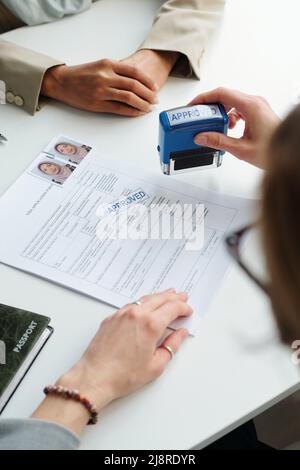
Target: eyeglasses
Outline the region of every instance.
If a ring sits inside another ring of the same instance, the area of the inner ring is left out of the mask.
[[[239,230],[234,232],[227,237],[225,241],[230,254],[240,267],[256,285],[260,287],[269,297],[270,295],[270,290],[267,279],[262,280],[262,276],[261,269],[254,268],[254,259],[257,261],[257,253],[255,257],[253,257],[251,263],[251,253],[248,257],[243,255],[243,251],[241,247],[247,235],[249,235],[252,230],[254,231],[258,229],[258,223],[255,224],[248,225],[243,228]],[[261,255],[259,262],[261,262],[264,258],[262,252]],[[255,271],[261,271],[258,273]]]

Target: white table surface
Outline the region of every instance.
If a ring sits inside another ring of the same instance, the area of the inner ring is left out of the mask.
[[[233,266],[205,317],[199,336],[188,340],[160,379],[132,395],[110,405],[103,413],[98,426],[87,428],[82,438],[82,448],[111,449],[176,449],[201,448],[299,388],[299,370],[291,361],[291,351],[280,345],[266,299],[244,276],[237,267]],[[0,130],[10,139],[6,146],[0,146],[0,190],[2,194],[51,138],[61,132],[97,146],[101,151],[134,164],[138,167],[160,173],[156,151],[158,114],[160,110],[183,104],[199,92],[223,85],[262,95],[268,98],[278,112],[283,116],[295,101],[300,90],[300,60],[298,47],[300,4],[297,0],[254,0],[250,1],[228,0],[224,21],[210,48],[203,65],[203,81],[171,79],[161,92],[158,109],[145,117],[131,119],[101,115],[94,115],[51,102],[33,117],[13,106],[0,106]],[[42,389],[45,384],[51,383],[79,357],[102,319],[113,311],[111,307],[38,278],[0,265],[0,302],[50,315],[55,332],[3,413],[3,417],[27,417],[43,398]],[[155,11],[161,2],[133,0],[100,0],[89,12],[49,25],[17,30],[3,37],[74,64],[105,57],[120,58],[126,56],[138,46],[149,29]],[[261,172],[228,156],[220,169],[182,175],[178,179],[223,193],[256,198]]]

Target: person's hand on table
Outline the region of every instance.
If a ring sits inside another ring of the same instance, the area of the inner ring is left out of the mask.
[[[275,129],[280,121],[278,117],[264,98],[247,94],[237,91],[224,88],[218,88],[218,89],[198,95],[189,105],[212,103],[221,103],[224,105],[229,117],[229,128],[233,129],[240,120],[243,120],[245,124],[242,136],[239,138],[230,137],[220,133],[211,132],[198,134],[195,138],[195,143],[201,145],[221,150],[227,151],[238,158],[261,168],[265,167],[264,156],[264,148]]]
[[[150,78],[154,80],[159,89],[164,85],[168,78],[171,71],[178,59],[180,55],[179,53],[170,51],[157,51],[149,49],[142,49],[137,51],[127,58],[122,60],[121,63],[136,67],[136,69],[144,73]]]
[[[57,384],[70,389],[78,389],[80,393],[94,403],[99,411],[112,401],[122,396],[127,395],[160,376],[170,361],[172,354],[163,346],[170,346],[174,354],[177,352],[182,343],[188,337],[188,331],[182,328],[169,334],[158,348],[158,343],[171,323],[179,317],[189,317],[192,313],[192,308],[187,304],[187,293],[176,293],[174,289],[170,289],[162,293],[146,296],[140,299],[141,305],[128,304],[102,322],[98,331],[79,362],[67,373],[58,380]],[[79,435],[87,423],[89,416],[84,407],[79,403],[68,401],[56,396],[48,395],[32,417],[52,421],[67,427]]]
[[[53,67],[47,70],[42,83],[41,94],[65,103],[71,106],[89,111],[95,112],[112,113],[127,116],[138,116],[150,112],[157,101],[156,93],[158,89],[155,77],[150,76],[140,68],[130,63],[105,59],[95,62],[74,66],[61,65]]]

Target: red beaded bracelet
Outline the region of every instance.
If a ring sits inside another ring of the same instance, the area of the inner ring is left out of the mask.
[[[77,402],[82,404],[90,414],[90,418],[87,425],[96,424],[98,420],[98,412],[95,406],[85,397],[80,394],[78,390],[65,388],[59,385],[58,386],[54,385],[54,386],[49,385],[44,388],[43,392],[47,395],[56,395],[61,397],[67,400],[73,400]]]

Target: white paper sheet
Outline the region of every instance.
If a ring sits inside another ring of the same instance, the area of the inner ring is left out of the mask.
[[[4,263],[45,278],[118,307],[137,299],[145,294],[174,287],[179,291],[189,292],[189,301],[194,309],[194,315],[190,319],[177,322],[176,326],[184,324],[194,334],[201,325],[201,319],[220,285],[231,262],[224,243],[224,237],[231,231],[254,219],[255,202],[217,194],[185,184],[168,176],[156,175],[132,168],[124,161],[112,159],[89,147],[64,136],[58,136],[33,162],[30,166],[0,199],[1,242],[0,249],[0,261]],[[178,201],[182,204],[203,204],[205,209],[204,228],[204,247],[199,250],[186,250],[186,240],[155,240],[151,239],[127,240],[98,239],[97,232],[100,223],[109,223],[109,212],[104,209],[138,191],[144,195],[138,203],[148,206],[153,203],[167,205]],[[68,155],[60,153],[55,147],[58,142],[75,144],[76,154]],[[99,205],[105,211],[99,215]]]

